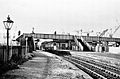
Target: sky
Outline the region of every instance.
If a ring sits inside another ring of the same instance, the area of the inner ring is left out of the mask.
[[[96,35],[97,32],[101,32],[106,29],[114,29],[111,31],[114,31],[116,27],[120,25],[120,0],[0,0],[0,35],[1,33],[0,37],[3,38],[3,35],[7,34],[3,24],[3,21],[7,19],[6,18],[9,14],[14,23],[12,29],[10,30],[10,34],[13,35],[17,35],[17,33],[20,29],[21,33],[31,33],[32,31],[33,26],[34,28],[35,33],[54,33],[54,31],[57,31],[58,34],[62,34],[63,33],[67,34],[68,33],[73,34],[77,34],[76,31],[82,29],[83,32],[90,32],[92,29],[93,31],[94,32],[89,34],[92,35]],[[120,28],[114,35],[114,37],[120,37]],[[105,34],[107,35],[109,32]],[[82,34],[86,35],[85,33]]]

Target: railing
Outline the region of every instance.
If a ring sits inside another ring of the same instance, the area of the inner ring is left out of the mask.
[[[74,36],[74,40],[76,44],[79,48],[79,49],[83,51],[83,47],[79,41],[77,40],[76,36]]]
[[[34,38],[47,39],[60,39],[73,40],[73,36],[75,35],[70,35],[56,34],[57,35],[53,34],[45,34],[39,33],[35,33]],[[120,42],[120,38],[114,38],[104,37],[90,36],[82,36],[85,41],[102,41],[115,42]],[[24,34],[17,38],[18,41],[20,38],[29,37],[32,35],[30,33],[22,33]],[[82,38],[80,36],[76,36],[77,40],[78,39]]]
[[[12,58],[13,55],[17,57],[24,58],[26,53],[26,47],[24,46],[13,46],[11,47],[10,45],[9,50],[9,54],[7,53],[6,46],[0,46],[0,64],[3,63],[5,63]]]
[[[88,50],[92,50],[92,46],[87,42],[82,38],[84,37],[81,37],[82,42],[90,49]]]

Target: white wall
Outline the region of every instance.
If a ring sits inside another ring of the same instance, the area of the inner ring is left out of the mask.
[[[109,52],[112,53],[116,54],[120,54],[120,47],[109,47]]]

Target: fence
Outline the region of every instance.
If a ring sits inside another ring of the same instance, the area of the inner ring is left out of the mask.
[[[26,52],[26,47],[24,46],[10,46],[9,49],[9,54],[7,53],[6,46],[0,46],[0,63],[5,63],[9,60],[10,60],[13,55],[17,57],[24,58],[27,51]]]

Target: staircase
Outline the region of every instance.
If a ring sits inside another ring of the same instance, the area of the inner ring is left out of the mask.
[[[83,46],[82,45],[78,40],[76,36],[73,36],[73,38],[76,44],[79,48],[79,50],[83,51]]]
[[[84,37],[81,37],[81,41],[83,42],[85,52],[86,51],[93,51],[92,48],[92,46],[87,42],[82,38]]]
[[[81,36],[81,39],[77,39],[76,35],[75,37],[74,35],[74,40],[76,44],[80,49],[80,50],[85,51],[92,51],[92,48],[90,44],[89,46],[89,42],[88,44]]]

